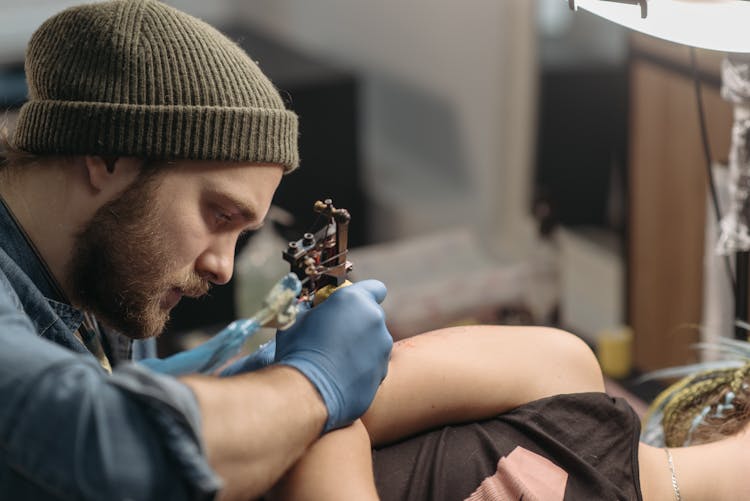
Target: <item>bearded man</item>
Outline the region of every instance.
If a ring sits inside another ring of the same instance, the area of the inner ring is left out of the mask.
[[[225,379],[192,377],[180,380],[161,376],[130,362],[154,354],[153,342],[182,296],[203,296],[211,285],[227,283],[232,274],[235,245],[240,233],[260,226],[283,174],[298,167],[297,117],[285,108],[277,90],[240,48],[203,22],[154,0],[120,0],[71,8],[46,21],[31,38],[26,55],[26,73],[30,91],[12,136],[3,140],[0,191],[0,389],[1,497],[11,499],[211,499],[220,488],[227,497],[251,498],[265,492],[322,433],[350,424],[365,411],[385,374],[392,341],[379,306],[386,289],[374,280],[347,288],[329,306],[313,313],[287,342],[279,341],[274,367]],[[325,349],[325,364],[315,353]]]

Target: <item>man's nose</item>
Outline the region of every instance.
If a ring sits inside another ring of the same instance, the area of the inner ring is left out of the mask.
[[[229,238],[216,239],[212,244],[198,259],[196,263],[196,272],[201,276],[214,284],[219,285],[225,284],[231,279],[233,272],[235,245],[234,239]]]

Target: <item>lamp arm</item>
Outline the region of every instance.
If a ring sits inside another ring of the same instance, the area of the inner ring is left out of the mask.
[[[648,12],[647,0],[600,0],[602,1],[606,1],[636,5],[639,5],[641,9],[641,18],[646,19]],[[575,0],[568,0],[570,10],[576,10]]]

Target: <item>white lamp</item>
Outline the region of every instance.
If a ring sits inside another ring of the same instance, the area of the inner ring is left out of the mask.
[[[750,263],[750,220],[748,216],[750,197],[750,55],[750,0],[567,0],[571,8],[582,9],[626,27],[648,35],[689,46],[729,53],[722,63],[722,96],[734,105],[734,119],[729,164],[730,182],[729,186],[730,206],[720,223],[721,233],[716,247],[717,253],[724,255],[736,253],[735,276],[735,319],[747,321]],[[747,339],[747,331],[737,327],[734,337]]]
[[[627,0],[623,2],[615,0],[569,0],[570,5],[585,10],[626,27],[662,39],[699,48],[728,52],[750,53],[750,0]]]

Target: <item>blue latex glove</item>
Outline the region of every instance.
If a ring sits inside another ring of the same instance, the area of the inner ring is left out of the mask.
[[[264,300],[263,308],[257,312],[255,316],[249,319],[241,319],[233,322],[214,337],[197,347],[163,359],[154,358],[144,359],[139,362],[153,371],[176,376],[197,373],[211,374],[238,354],[249,338],[256,333],[261,326],[272,320],[285,322],[295,317],[296,312],[302,307],[296,303],[296,297],[301,291],[301,283],[294,273],[289,273],[275,285]],[[271,351],[271,362],[273,358],[273,351]]]
[[[210,374],[237,354],[249,337],[253,335],[260,328],[260,324],[254,319],[242,319],[234,322],[206,342],[193,349],[178,353],[164,359],[152,358],[144,359],[138,362],[156,372],[176,376],[199,373]]]
[[[386,288],[381,282],[374,280],[365,280],[337,290],[323,303],[308,311],[301,313],[292,327],[278,333],[276,339],[275,362],[295,367],[311,381],[321,395],[329,413],[324,432],[348,425],[361,416],[369,407],[381,382],[385,378],[393,340],[386,327],[384,313],[379,303],[385,298]]]
[[[255,351],[248,355],[237,360],[224,369],[219,374],[220,378],[255,371],[271,365],[275,361],[276,341],[274,338],[258,347]],[[309,302],[301,302],[296,305],[296,314],[295,319],[310,309]]]
[[[276,344],[275,339],[262,345],[254,352],[234,362],[220,372],[221,377],[236,375],[261,369],[273,363],[275,358]]]

